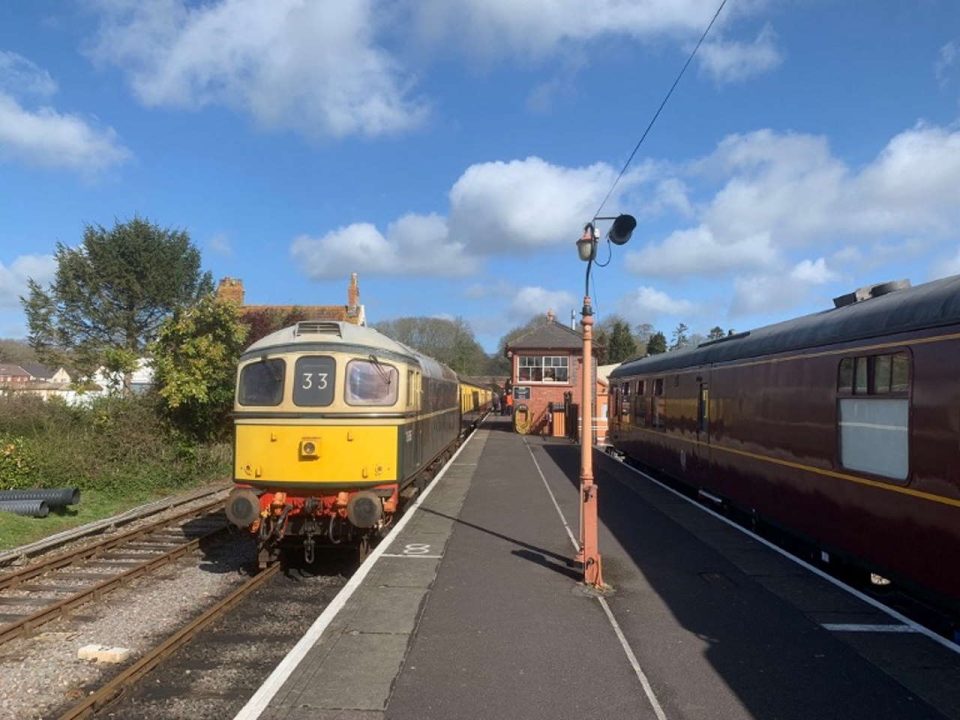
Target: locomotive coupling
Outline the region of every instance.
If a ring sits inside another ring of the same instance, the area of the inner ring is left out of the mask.
[[[364,529],[374,527],[381,519],[383,512],[382,502],[379,496],[369,491],[362,491],[354,494],[350,499],[347,506],[347,513],[349,521],[356,527]]]
[[[232,523],[242,528],[248,527],[259,518],[260,510],[259,499],[255,491],[249,488],[234,488],[227,498],[225,509],[227,517]]]

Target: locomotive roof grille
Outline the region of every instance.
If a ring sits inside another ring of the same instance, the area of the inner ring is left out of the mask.
[[[296,324],[294,334],[296,336],[311,334],[333,335],[337,337],[342,337],[341,326],[339,322],[333,321],[301,321]]]

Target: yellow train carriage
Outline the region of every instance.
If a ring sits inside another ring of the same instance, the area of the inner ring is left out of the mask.
[[[338,322],[312,321],[281,330],[253,344],[241,357],[236,388],[234,466],[235,489],[228,500],[227,511],[231,521],[258,534],[262,563],[276,554],[282,543],[303,542],[309,561],[316,542],[369,544],[391,521],[398,508],[401,491],[459,436],[461,415],[456,376],[448,368],[371,329]]]
[[[460,378],[460,392],[461,414],[465,425],[474,425],[492,408],[492,388],[468,379]]]

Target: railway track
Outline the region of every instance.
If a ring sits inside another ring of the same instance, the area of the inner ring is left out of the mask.
[[[227,529],[228,524],[221,510],[223,502],[216,498],[138,528],[104,538],[98,542],[45,558],[37,563],[0,575],[0,645],[29,632],[152,571],[169,564],[197,549],[205,541]]]
[[[147,674],[189,642],[207,627],[227,614],[241,601],[264,585],[280,571],[280,564],[274,564],[251,578],[240,587],[151,650],[144,654],[141,658],[108,681],[101,687],[59,716],[60,720],[75,720],[91,717],[122,694],[127,689],[135,685]]]

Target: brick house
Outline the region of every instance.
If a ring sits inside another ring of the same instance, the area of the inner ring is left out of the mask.
[[[520,405],[526,405],[529,413],[531,433],[547,433],[551,431],[549,405],[566,407],[566,436],[579,438],[579,430],[574,419],[580,416],[579,410],[582,397],[582,333],[555,321],[554,313],[548,311],[546,322],[512,341],[504,349],[511,362],[511,382],[515,409]],[[594,406],[597,407],[597,394],[596,357],[594,356],[593,368]],[[596,436],[598,428],[596,421],[593,429]],[[573,413],[568,407],[573,404]]]
[[[226,277],[221,280],[216,291],[219,298],[236,303],[239,307],[241,320],[244,316],[266,311],[279,315],[296,312],[312,320],[324,320],[343,321],[362,326],[366,325],[365,309],[360,300],[358,277],[356,273],[352,273],[347,291],[347,305],[245,305],[245,291],[241,279]]]
[[[0,384],[8,386],[18,386],[30,382],[32,378],[29,372],[19,365],[15,364],[5,364],[0,364]]]

